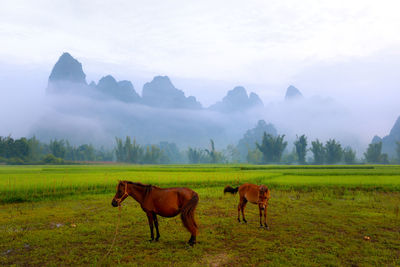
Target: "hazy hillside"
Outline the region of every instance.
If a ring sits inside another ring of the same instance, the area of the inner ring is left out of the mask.
[[[374,137],[371,142],[374,143],[382,142],[382,153],[386,153],[391,157],[397,156],[396,155],[396,142],[400,142],[400,115],[397,119],[390,132],[389,135],[385,136],[381,138],[378,136],[374,136]]]
[[[130,81],[117,81],[112,75],[106,75],[97,82],[87,84],[81,63],[74,58],[68,53],[64,53],[59,59],[53,68],[49,77],[47,91],[47,105],[51,108],[51,112],[47,113],[35,123],[31,133],[44,140],[65,138],[77,143],[84,142],[92,142],[98,144],[113,145],[114,137],[130,136],[135,137],[140,143],[157,143],[163,141],[175,142],[181,146],[204,146],[208,144],[210,137],[214,139],[219,147],[236,142],[245,131],[257,121],[257,117],[249,118],[247,113],[253,109],[262,106],[262,102],[256,94],[251,92],[249,96],[243,87],[237,87],[229,92],[223,100],[209,108],[203,108],[194,96],[185,96],[184,91],[176,88],[167,76],[157,76],[143,86],[142,95],[138,94]]]
[[[73,143],[91,143],[108,147],[114,146],[116,137],[130,136],[136,138],[138,142],[143,144],[164,142],[163,141],[176,143],[180,148],[195,147],[208,147],[210,138],[214,140],[217,148],[223,148],[230,144],[241,144],[242,155],[246,146],[240,139],[261,120],[265,120],[265,125],[273,125],[274,129],[273,133],[285,134],[285,138],[289,143],[287,149],[292,150],[292,143],[297,135],[305,134],[310,140],[336,138],[345,146],[352,146],[361,156],[369,142],[370,137],[365,138],[356,133],[366,125],[348,109],[350,108],[329,97],[313,96],[305,96],[299,89],[292,85],[286,88],[286,93],[282,90],[282,101],[264,101],[254,92],[249,92],[242,86],[237,86],[227,92],[223,98],[206,108],[193,96],[186,96],[185,91],[175,87],[173,81],[167,76],[155,76],[151,81],[144,83],[142,90],[134,87],[134,81],[125,80],[119,81],[109,74],[104,74],[99,81],[87,83],[83,65],[68,53],[64,53],[55,64],[49,76],[42,116],[35,119],[30,128],[30,135],[35,135],[44,141],[52,139],[68,139]],[[384,145],[386,152],[388,145]]]

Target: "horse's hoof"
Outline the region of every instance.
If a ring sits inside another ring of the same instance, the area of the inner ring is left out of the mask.
[[[239,218],[238,220],[239,224],[241,222]]]
[[[265,230],[270,230],[269,226],[267,225],[265,225]]]
[[[247,222],[244,218],[243,221],[244,223],[248,223]]]
[[[156,238],[155,241],[158,242],[159,240],[159,238]]]
[[[151,239],[147,241],[152,242],[155,241],[153,240],[155,239]]]

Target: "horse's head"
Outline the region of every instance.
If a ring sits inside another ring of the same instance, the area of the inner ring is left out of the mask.
[[[111,203],[113,207],[119,207],[123,200],[129,196],[128,191],[128,183],[125,181],[119,181],[119,182],[116,188],[116,193],[113,199],[112,198],[112,203]]]
[[[263,210],[268,206],[268,201],[270,198],[270,192],[268,188],[266,186],[262,185],[260,187],[258,204],[260,209]]]

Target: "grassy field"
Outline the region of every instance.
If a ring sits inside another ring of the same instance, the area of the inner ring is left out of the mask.
[[[400,265],[400,166],[284,166],[218,165],[172,166],[92,165],[88,166],[0,166],[0,261],[0,265],[46,265],[50,266],[71,265],[107,265],[148,266],[167,265],[190,266],[274,265],[333,266]],[[146,216],[135,201],[130,199],[124,202],[118,238],[109,256],[102,258],[109,248],[113,238],[119,211],[110,205],[118,178],[163,186],[189,186],[199,193],[200,199],[196,214],[200,227],[197,246],[190,248],[186,243],[190,236],[183,227],[179,218],[160,218],[161,240],[156,243],[148,243],[149,231]],[[246,212],[248,224],[240,224],[236,221],[238,196],[222,195],[223,187],[228,184],[236,186],[244,182],[263,183],[272,189],[268,218],[270,227],[269,231],[258,228],[258,211],[255,205],[247,205]],[[364,236],[370,237],[369,241],[364,240]]]

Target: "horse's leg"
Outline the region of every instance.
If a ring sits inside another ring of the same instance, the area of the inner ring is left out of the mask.
[[[196,229],[190,229],[191,236],[188,242],[189,244],[189,245],[193,246],[196,242],[196,236],[197,232]]]
[[[149,240],[150,242],[154,240],[153,225],[153,214],[150,212],[146,212],[146,214],[148,218],[149,225],[151,234],[151,240]]]
[[[241,207],[242,215],[244,223],[247,223],[246,218],[245,220],[244,210],[247,203],[247,199],[245,198],[244,197],[242,203]]]
[[[267,230],[269,229],[269,227],[267,223],[267,214],[268,204],[267,204],[264,211],[264,225]]]
[[[159,232],[158,223],[157,216],[155,212],[153,212],[154,226],[155,224],[156,232],[156,236],[155,240],[158,241],[160,236]]]

